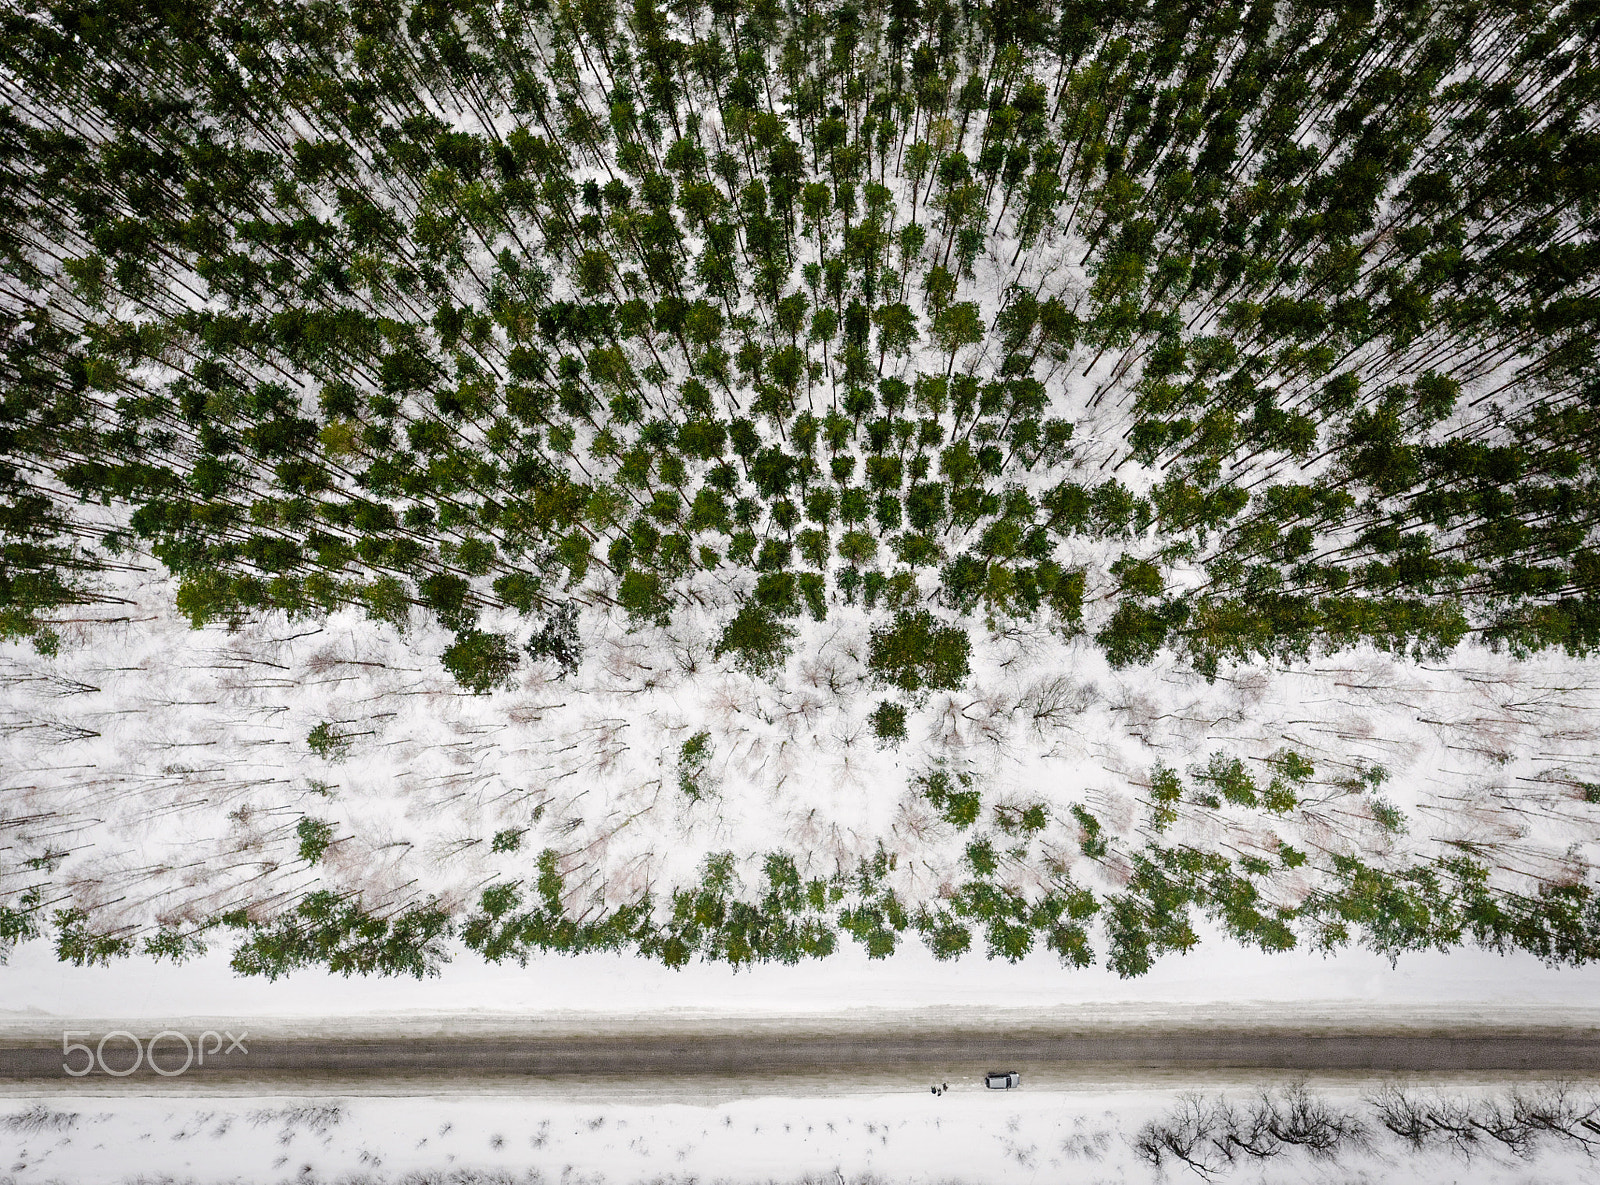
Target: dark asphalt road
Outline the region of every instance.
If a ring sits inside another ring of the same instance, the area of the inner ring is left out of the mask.
[[[1497,1072],[1600,1073],[1600,1035],[1591,1030],[1465,1033],[1318,1032],[1146,1030],[1092,1033],[977,1031],[876,1031],[841,1034],[746,1031],[657,1034],[472,1037],[290,1038],[250,1035],[229,1054],[215,1049],[180,1073],[186,1085],[246,1077],[366,1079],[483,1076],[561,1080],[607,1077],[783,1076],[893,1069],[929,1079],[961,1067],[1002,1066],[1057,1075],[1078,1066],[1163,1071],[1240,1070],[1327,1072]],[[41,1039],[0,1041],[0,1082],[68,1082],[59,1036],[49,1043]],[[173,1081],[153,1072],[147,1060],[128,1077],[111,1078],[98,1067],[81,1082],[95,1086]],[[104,1044],[104,1065],[114,1072],[133,1063],[133,1043],[118,1035]],[[172,1074],[185,1060],[184,1044],[170,1035],[158,1044],[158,1065]],[[72,1038],[94,1046],[105,1030]],[[69,1063],[80,1068],[87,1054],[76,1050]]]

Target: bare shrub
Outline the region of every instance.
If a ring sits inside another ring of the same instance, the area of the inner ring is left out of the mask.
[[[517,1172],[507,1170],[454,1168],[445,1170],[412,1170],[388,1180],[369,1177],[342,1179],[340,1185],[542,1185],[546,1178],[536,1170]],[[598,1178],[567,1172],[561,1178],[571,1185],[582,1185],[586,1182],[596,1182]]]
[[[1080,1159],[1099,1162],[1109,1149],[1112,1137],[1111,1131],[1105,1127],[1089,1128],[1083,1116],[1075,1118],[1073,1131],[1063,1139],[1060,1146],[1063,1154],[1070,1159]]]
[[[1581,1094],[1568,1084],[1558,1084],[1536,1092],[1514,1091],[1511,1097],[1513,1106],[1520,1122],[1532,1130],[1566,1140],[1580,1146],[1591,1158],[1600,1148],[1600,1101],[1590,1094]]]
[[[1524,1160],[1533,1157],[1547,1137],[1575,1144],[1592,1157],[1600,1145],[1600,1102],[1565,1085],[1533,1089],[1515,1089],[1506,1095],[1462,1099],[1390,1085],[1373,1094],[1368,1100],[1383,1126],[1414,1150],[1445,1146],[1468,1160],[1488,1142]]]
[[[1263,1091],[1254,1109],[1261,1117],[1267,1131],[1273,1139],[1281,1143],[1302,1148],[1315,1158],[1331,1159],[1342,1146],[1365,1146],[1370,1142],[1366,1125],[1355,1116],[1333,1110],[1323,1099],[1310,1093],[1303,1083],[1295,1083],[1276,1095]]]
[[[1482,1134],[1473,1124],[1468,1104],[1439,1096],[1389,1084],[1368,1099],[1384,1127],[1416,1151],[1446,1144],[1469,1158]]]
[[[49,1132],[65,1132],[74,1127],[79,1117],[78,1113],[51,1110],[42,1104],[35,1105],[23,1111],[0,1117],[0,1130],[25,1135]]]
[[[1144,1124],[1132,1139],[1134,1153],[1159,1171],[1170,1157],[1208,1179],[1221,1172],[1232,1160],[1226,1144],[1217,1138],[1228,1129],[1228,1120],[1223,1113],[1227,1104],[1195,1094],[1183,1094],[1173,1112]]]
[[[1066,676],[1055,676],[1040,680],[1029,687],[1020,699],[1019,706],[1026,715],[1035,734],[1042,739],[1051,729],[1065,726],[1071,719],[1084,713],[1096,700],[1097,694],[1092,686],[1079,683]]]
[[[1297,1147],[1316,1159],[1331,1160],[1343,1149],[1368,1146],[1367,1126],[1356,1116],[1336,1110],[1320,1097],[1313,1095],[1300,1083],[1275,1092],[1264,1090],[1247,1104],[1238,1105],[1222,1097],[1181,1096],[1177,1107],[1168,1115],[1146,1123],[1132,1141],[1136,1154],[1159,1170],[1170,1157],[1208,1179],[1241,1159],[1266,1160]]]
[[[257,1110],[249,1115],[252,1126],[264,1126],[281,1123],[285,1136],[302,1127],[317,1135],[325,1135],[344,1120],[344,1109],[338,1104],[301,1103],[278,1108]]]

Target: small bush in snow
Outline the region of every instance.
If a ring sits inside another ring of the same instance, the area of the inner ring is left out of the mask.
[[[21,1134],[34,1134],[46,1132],[65,1132],[74,1127],[79,1117],[78,1113],[52,1110],[41,1104],[36,1104],[23,1111],[0,1117],[0,1130]]]
[[[697,802],[703,795],[701,780],[712,754],[709,731],[700,731],[681,745],[678,775],[679,789],[692,800]]]
[[[1384,798],[1374,797],[1369,804],[1374,819],[1383,830],[1391,834],[1403,834],[1407,828],[1405,817],[1402,811]]]
[[[554,606],[542,628],[526,642],[525,651],[535,660],[550,660],[559,668],[559,678],[575,675],[581,665],[583,650],[577,629],[577,607],[569,602]]]
[[[714,650],[714,656],[733,655],[736,666],[754,676],[762,676],[780,667],[790,652],[789,641],[795,633],[764,606],[753,602],[747,604],[732,618],[724,629]]]
[[[906,707],[885,699],[879,703],[870,718],[874,735],[883,744],[892,746],[907,738]]]
[[[869,669],[879,678],[907,692],[916,692],[923,689],[956,689],[965,682],[970,672],[971,641],[966,632],[958,627],[940,625],[929,610],[897,611],[891,624],[872,630],[868,662]]]
[[[333,840],[333,826],[327,822],[306,816],[300,819],[296,827],[296,833],[299,841],[298,850],[299,858],[309,864],[315,864],[320,860]]]
[[[351,742],[350,738],[338,731],[333,723],[325,721],[316,725],[307,736],[308,747],[319,757],[329,761],[340,761],[347,755]]]
[[[444,651],[442,658],[443,664],[462,686],[476,694],[485,694],[508,684],[519,660],[508,639],[496,633],[470,629],[458,633],[456,642]]]
[[[947,770],[935,770],[921,779],[924,797],[940,811],[943,818],[958,828],[965,829],[977,821],[981,808],[981,792],[971,788],[972,776],[964,773],[952,776]]]

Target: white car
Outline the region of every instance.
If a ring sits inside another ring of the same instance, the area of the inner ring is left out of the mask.
[[[990,1072],[985,1075],[985,1086],[989,1089],[1011,1089],[1020,1086],[1020,1073],[1015,1071],[1007,1071],[1005,1072]]]

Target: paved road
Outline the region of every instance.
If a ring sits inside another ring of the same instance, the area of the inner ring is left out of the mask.
[[[1586,1028],[1570,1032],[1400,1033],[1164,1030],[1087,1033],[979,1031],[912,1032],[878,1030],[845,1034],[745,1031],[658,1034],[473,1037],[289,1038],[250,1034],[225,1053],[221,1040],[206,1039],[206,1058],[181,1073],[185,1085],[253,1077],[359,1080],[482,1077],[547,1079],[730,1076],[763,1078],[824,1073],[903,1071],[914,1080],[1002,1066],[1057,1076],[1078,1068],[1162,1071],[1243,1070],[1326,1072],[1495,1072],[1600,1073],[1600,1034]],[[49,1042],[38,1039],[0,1041],[0,1081],[66,1083],[60,1036]],[[133,1063],[133,1042],[117,1035],[103,1045],[104,1066],[115,1072]],[[170,1073],[185,1062],[184,1043],[168,1035],[158,1044],[157,1064]],[[147,1060],[121,1082],[141,1085],[174,1080],[154,1074]],[[117,1081],[98,1068],[83,1083],[100,1087]],[[97,1044],[102,1030],[72,1039]],[[88,1055],[77,1050],[69,1063],[80,1068]]]

